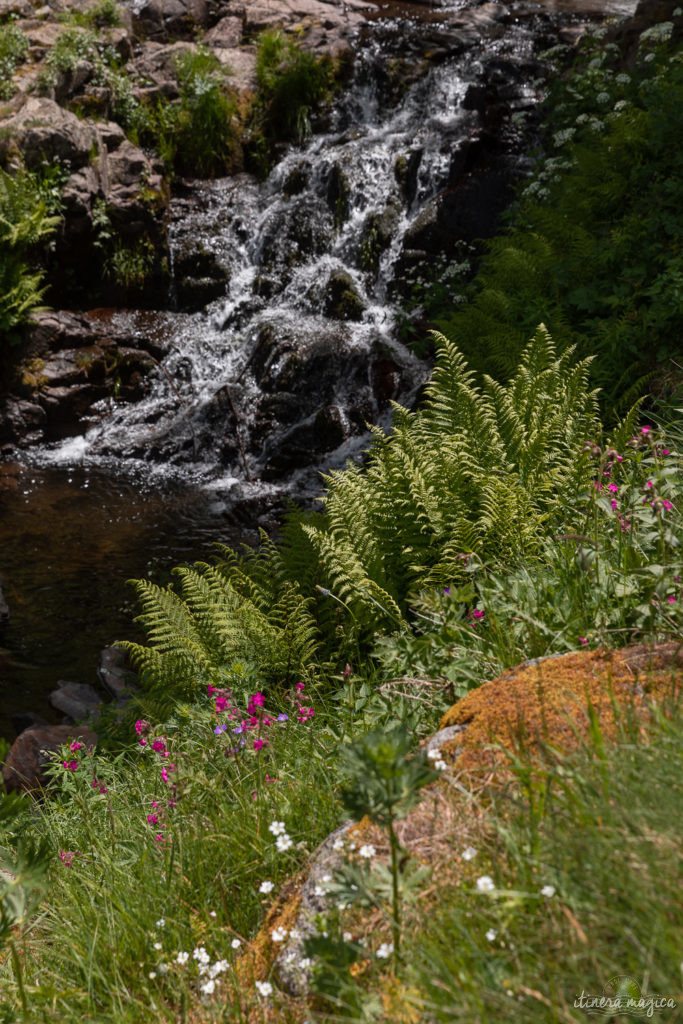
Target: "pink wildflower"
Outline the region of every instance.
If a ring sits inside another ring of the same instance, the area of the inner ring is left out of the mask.
[[[256,692],[251,698],[250,702],[255,706],[262,707],[264,703],[264,695],[260,692]]]
[[[641,434],[645,436],[646,436],[652,431],[652,427],[648,425],[646,425],[641,428]]]
[[[71,867],[73,862],[74,858],[79,855],[76,851],[67,851],[59,850],[59,857],[66,867]]]
[[[346,677],[350,677],[352,670],[350,665],[347,661],[345,668],[342,674]],[[450,588],[444,588],[446,592],[446,590],[450,591]]]
[[[161,776],[164,783],[168,783],[168,772],[166,767],[163,767],[161,772]]]
[[[305,684],[301,682],[299,682],[295,685],[295,689],[299,692],[302,692],[305,688]]]
[[[677,599],[675,595],[672,594],[667,597],[667,603],[671,604],[676,603]]]
[[[618,507],[618,503],[615,499],[611,499],[611,506],[613,511],[616,511]]]
[[[160,843],[162,843],[166,841],[166,839],[163,834],[160,833],[155,836],[155,842]]]
[[[270,777],[268,773],[266,773],[265,779],[267,784],[270,783],[276,782],[278,780],[274,777]]]
[[[268,740],[259,739],[255,739],[253,743],[254,750],[258,751],[267,745]]]
[[[210,682],[207,686],[207,692],[209,697],[212,696],[215,691],[216,688],[213,687],[211,683]]]
[[[481,619],[485,616],[485,612],[477,609],[473,609],[475,610],[472,610],[471,614],[474,619]]]
[[[63,761],[62,763],[65,770],[73,771],[77,770],[78,766],[78,762],[75,760],[71,760],[69,761]]]
[[[585,647],[588,643],[588,639],[584,637],[579,637],[578,639],[580,644]]]
[[[305,722],[310,718],[314,717],[314,708],[311,706],[303,706],[299,705],[299,712],[297,716],[300,722]]]
[[[151,825],[156,825],[158,822],[158,816],[155,814],[149,814],[151,815],[147,815],[147,822]]]
[[[225,711],[228,705],[228,701],[226,697],[221,697],[215,698],[215,709],[218,714]]]
[[[139,740],[139,745],[143,747],[145,747],[147,744],[147,740],[143,738]]]
[[[652,489],[654,486],[653,481],[649,480],[646,483],[646,487]]]
[[[149,730],[150,726],[148,722],[144,720],[137,720],[135,724],[135,730],[138,735],[144,735]]]
[[[165,751],[165,742],[161,739],[155,739],[152,744],[152,750],[156,752],[161,752]]]
[[[69,750],[70,748],[70,751],[74,752],[82,748],[83,746],[84,745],[77,741],[73,741],[70,745]]]
[[[618,493],[619,488],[617,487],[619,486],[614,483],[610,483],[608,486],[608,490],[613,493]]]

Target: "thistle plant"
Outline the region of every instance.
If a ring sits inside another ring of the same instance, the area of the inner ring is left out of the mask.
[[[404,726],[399,726],[383,732],[369,732],[353,743],[342,748],[340,752],[341,765],[346,774],[341,794],[344,806],[358,820],[365,816],[387,831],[390,845],[391,862],[393,947],[397,962],[400,958],[401,914],[400,870],[399,857],[402,848],[395,831],[395,823],[406,816],[410,809],[418,802],[421,788],[438,778],[438,773],[431,768],[426,757],[419,753],[408,759],[412,744],[410,736]]]

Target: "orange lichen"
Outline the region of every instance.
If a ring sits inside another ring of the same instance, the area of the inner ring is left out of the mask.
[[[522,749],[528,754],[547,746],[567,750],[576,744],[576,738],[587,731],[589,705],[593,708],[605,739],[615,738],[619,717],[629,709],[641,715],[646,714],[649,699],[665,699],[679,691],[683,674],[683,652],[680,645],[673,644],[633,647],[618,651],[600,650],[573,653],[514,668],[482,686],[455,704],[442,719],[441,726],[464,725],[465,731],[444,745],[444,751],[456,755],[456,768],[468,772],[493,768],[506,760],[502,749]]]

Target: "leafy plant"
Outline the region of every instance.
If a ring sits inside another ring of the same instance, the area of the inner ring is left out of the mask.
[[[395,822],[404,817],[417,802],[422,788],[439,777],[422,753],[408,757],[412,747],[412,739],[405,728],[399,726],[390,730],[365,734],[354,743],[341,748],[339,758],[344,780],[341,791],[342,803],[357,821],[365,816],[385,829],[389,838],[391,859],[391,890],[393,949],[396,959],[400,961],[401,925],[401,900],[399,855],[402,849],[395,831]]]
[[[16,329],[27,320],[31,312],[39,306],[45,290],[42,284],[43,273],[32,268],[33,258],[49,239],[59,222],[59,218],[48,214],[45,200],[35,176],[25,172],[12,175],[0,170],[0,338],[11,344],[17,340]]]
[[[14,94],[15,88],[12,82],[12,78],[18,67],[23,63],[29,48],[28,39],[18,26],[10,24],[3,26],[0,35],[0,100],[9,100]]]

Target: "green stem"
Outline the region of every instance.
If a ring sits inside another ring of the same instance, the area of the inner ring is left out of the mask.
[[[394,830],[393,821],[389,826],[389,832],[391,855],[392,885],[393,905],[393,919],[392,923],[393,941],[395,961],[398,965],[400,958],[401,914],[399,888],[399,869],[398,862],[399,842]],[[398,975],[398,966],[396,972]]]
[[[28,1006],[24,985],[22,968],[21,963],[14,941],[10,940],[8,943],[10,950],[19,993],[23,1011],[27,1014]]]

